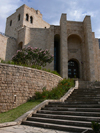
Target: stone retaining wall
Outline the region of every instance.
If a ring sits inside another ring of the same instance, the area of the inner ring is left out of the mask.
[[[26,102],[30,97],[34,96],[35,92],[38,91],[42,91],[43,87],[45,87],[49,90],[50,90],[57,85],[60,80],[62,80],[62,78],[56,75],[52,74],[51,73],[40,70],[30,68],[19,66],[4,64],[0,63],[0,112],[4,112],[16,107]]]

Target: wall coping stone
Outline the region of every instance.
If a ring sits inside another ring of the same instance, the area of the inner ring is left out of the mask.
[[[43,72],[56,76],[61,78],[62,80],[63,78],[57,75],[46,71],[33,68],[22,66],[14,65],[10,64],[0,63],[0,66],[5,66],[18,68],[22,68],[30,70],[35,70],[36,71]]]
[[[21,124],[22,121],[27,119],[29,117],[33,115],[31,114],[34,114],[38,111],[42,109],[40,108],[43,108],[46,104],[47,106],[49,102],[64,102],[71,94],[75,89],[78,89],[78,85],[79,85],[78,81],[75,81],[75,87],[70,88],[66,94],[58,100],[46,100],[41,103],[40,104],[36,106],[32,109],[29,111],[25,113],[14,121],[12,122],[1,123],[0,126],[0,128],[11,126],[17,125]]]

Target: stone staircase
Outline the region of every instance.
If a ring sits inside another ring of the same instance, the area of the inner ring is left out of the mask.
[[[86,130],[88,129],[91,133],[91,121],[93,121],[100,122],[100,88],[96,88],[91,87],[93,88],[82,89],[82,88],[74,90],[74,91],[67,100],[64,101],[66,102],[51,102],[35,114],[32,115],[32,117],[28,117],[27,120],[22,122],[22,124],[27,125],[40,127],[54,129],[64,131],[71,133],[81,133]]]

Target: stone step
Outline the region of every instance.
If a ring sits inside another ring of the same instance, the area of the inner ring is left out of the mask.
[[[92,92],[94,93],[89,93],[85,92],[87,93],[81,92],[79,93],[73,93],[69,96],[84,96],[82,97],[87,96],[96,96],[100,97],[98,94],[99,93],[100,93],[99,91],[98,93]]]
[[[32,121],[24,121],[21,123],[25,125],[36,126],[45,128],[54,129],[55,129],[63,131],[70,131],[76,133],[80,133],[87,129],[91,130],[91,128],[80,127],[74,126],[68,126],[70,125],[66,126],[68,125],[62,125],[56,124],[52,123],[54,124],[48,123],[37,122],[35,121],[36,122]]]
[[[32,114],[32,117],[28,117],[26,121],[23,121],[23,124],[34,126],[43,127],[53,129],[55,129],[68,132],[69,131],[70,133],[74,132],[76,133],[80,132],[80,133],[85,130],[88,129],[91,131],[92,130],[91,126],[91,122],[94,121],[100,123],[100,89],[94,89],[91,88],[87,89],[80,89],[74,90],[74,92],[64,101],[66,102],[49,102],[49,104],[42,108],[40,109],[42,110],[37,111],[36,114]]]
[[[83,94],[89,95],[100,94],[100,90],[99,92],[97,91],[92,92],[84,91],[80,92],[82,91],[78,91],[76,92],[72,92],[72,94],[76,94],[85,95]]]
[[[44,118],[38,117],[29,117],[28,116],[27,121],[34,121],[47,123],[51,123],[65,125],[78,126],[86,127],[90,127],[91,129],[91,122],[81,121],[65,120],[57,119]]]
[[[82,97],[78,97],[72,98],[74,97],[70,97],[66,100],[74,100],[72,101],[76,100],[83,101],[89,100],[94,101],[100,101],[100,98],[90,97],[92,98],[88,97],[90,98],[86,97],[88,98],[85,97],[81,98]]]
[[[75,98],[86,99],[100,99],[100,97],[96,96],[75,96],[77,95],[73,96],[72,95],[69,97],[67,98],[77,99]]]
[[[68,102],[68,98],[67,100],[64,101],[66,102],[49,102],[48,105],[52,105],[50,104],[55,105],[74,105],[72,104],[77,105],[84,104],[82,105],[87,104],[91,105],[95,104],[98,105],[96,104],[100,105],[97,101],[91,102],[92,101],[84,102],[79,102],[81,101],[77,102]]]
[[[100,102],[100,99],[68,99],[65,101],[72,102],[79,102],[80,103],[81,102],[86,103],[90,101],[93,102],[98,102],[96,103]]]
[[[85,89],[83,88],[76,89],[73,91],[100,91],[100,87],[98,88],[99,87],[95,88],[90,88],[86,89],[85,87]]]
[[[46,110],[57,111],[78,111],[91,112],[100,112],[100,108],[73,108],[59,107],[44,107],[46,108],[42,108],[42,110]]]
[[[78,95],[80,94],[76,95],[71,94],[70,97],[73,98],[79,97],[82,98],[90,98],[95,97],[96,98],[100,98],[100,96],[96,95],[98,94],[94,95]]]
[[[71,100],[73,101],[65,100],[65,103],[72,105],[70,104],[84,104],[82,105],[87,104],[98,104],[100,102],[96,101],[90,101],[92,100],[88,101],[77,101]]]
[[[73,94],[74,93],[92,93],[90,94],[95,93],[96,93],[100,92],[100,88],[99,90],[74,90]]]
[[[77,107],[82,108],[100,108],[100,104],[90,104],[92,105],[88,104],[83,105],[81,104],[75,104],[71,105],[69,104],[61,105],[63,104],[58,105],[60,104],[56,105],[54,104],[50,104],[45,106],[46,107],[64,107],[75,108],[79,108]]]
[[[54,114],[65,115],[69,115],[82,116],[87,116],[100,117],[100,113],[98,112],[87,112],[73,111],[60,111],[46,110],[41,110],[36,113],[39,113],[50,114]]]
[[[48,105],[52,105],[50,104],[56,105],[60,105],[58,104],[64,105],[66,103],[64,102],[49,102]]]
[[[90,94],[92,95],[88,94],[90,95],[84,94],[86,95],[75,94],[71,94],[70,97],[96,97],[100,98],[100,96],[97,95],[99,94]]]
[[[100,122],[100,117],[99,116],[95,117],[91,116],[74,116],[74,114],[70,115],[54,114],[48,114],[50,113],[47,114],[38,113],[34,114],[31,116],[35,117],[49,118],[54,119],[68,120],[81,121],[85,121],[89,122],[94,121]]]

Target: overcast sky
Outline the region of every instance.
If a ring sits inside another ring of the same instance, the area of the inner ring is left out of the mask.
[[[100,38],[100,0],[0,0],[0,32],[5,32],[6,18],[10,15],[15,12],[17,8],[24,4],[25,4],[30,7],[34,8],[35,10],[39,9],[43,16],[43,19],[50,24],[57,25],[59,25],[60,18],[62,13],[66,13],[67,15],[67,19],[73,21],[83,21],[85,15],[89,15],[91,16],[92,26],[92,31],[96,33],[95,34],[96,38]]]

